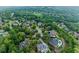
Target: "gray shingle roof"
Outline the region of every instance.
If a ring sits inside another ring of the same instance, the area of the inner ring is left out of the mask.
[[[44,53],[48,52],[48,46],[46,44],[40,43],[41,44],[37,44],[38,53],[39,52]]]
[[[60,47],[62,45],[62,41],[60,39],[56,38],[52,38],[49,43],[53,46],[56,47]]]

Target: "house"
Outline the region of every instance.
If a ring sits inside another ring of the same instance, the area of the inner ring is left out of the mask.
[[[26,39],[20,43],[19,46],[20,48],[24,48],[29,44],[29,40],[27,39]]]
[[[34,20],[32,20],[32,23],[36,23],[36,21]]]
[[[79,40],[79,32],[74,32],[74,36],[77,37],[75,38]]]
[[[50,37],[56,37],[57,33],[55,30],[50,31],[48,32]]]
[[[68,33],[72,35],[74,35],[74,31],[69,31]]]
[[[12,18],[14,16],[14,12],[12,12],[11,15]]]
[[[66,25],[62,22],[63,23],[58,24],[59,27],[63,29],[67,32],[69,32],[69,30]]]
[[[4,32],[3,37],[7,36],[9,33],[8,32]]]
[[[66,27],[63,29],[67,32],[69,32],[69,29]]]
[[[37,44],[37,51],[41,53],[45,53],[48,52],[48,46],[44,43],[39,43],[41,44]]]
[[[0,24],[3,23],[1,19],[0,20]]]
[[[3,23],[1,19],[0,20],[0,25],[1,27]]]
[[[0,35],[3,35],[4,31],[5,30],[0,30]]]
[[[59,23],[58,26],[63,27],[65,26],[63,22],[61,23]]]
[[[66,27],[64,23],[63,22],[57,25],[61,28],[65,28]]]
[[[42,26],[42,23],[40,22],[38,22],[38,26]]]
[[[30,21],[25,22],[28,24],[29,24],[32,22]]]
[[[13,25],[14,27],[19,25],[21,24],[17,21],[15,21],[12,23],[12,27]]]
[[[0,30],[0,36],[3,36],[4,37],[8,35],[8,32],[3,31],[5,30]]]
[[[63,41],[57,38],[52,38],[49,42],[49,44],[56,48],[59,47],[61,47],[63,43],[61,42]]]

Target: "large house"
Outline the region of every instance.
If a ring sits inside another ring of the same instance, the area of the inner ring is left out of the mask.
[[[45,53],[48,52],[48,46],[44,43],[39,43],[41,44],[37,44],[37,51],[41,53]]]
[[[1,27],[3,23],[1,19],[0,20],[0,25]]]
[[[49,42],[49,44],[56,48],[61,47],[63,43],[62,40],[61,40],[57,38],[52,38]]]

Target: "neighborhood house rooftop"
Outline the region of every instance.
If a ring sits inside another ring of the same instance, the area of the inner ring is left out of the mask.
[[[40,52],[44,53],[48,52],[48,46],[45,44],[41,43],[37,45],[38,52]]]
[[[60,47],[62,45],[62,41],[60,39],[56,38],[51,38],[53,39],[49,42],[52,46],[56,47]]]
[[[25,39],[24,41],[20,43],[19,47],[22,48],[26,47],[28,44],[28,39]]]
[[[49,31],[50,38],[51,37],[56,37],[57,34],[55,30],[51,30],[53,31]]]

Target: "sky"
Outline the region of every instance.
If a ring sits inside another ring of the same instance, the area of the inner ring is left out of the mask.
[[[79,6],[79,0],[0,0],[0,6]]]

